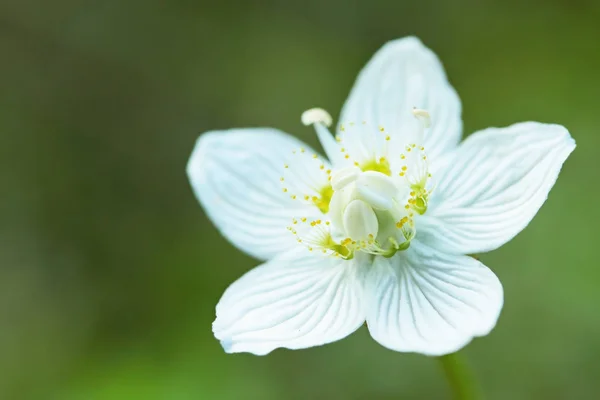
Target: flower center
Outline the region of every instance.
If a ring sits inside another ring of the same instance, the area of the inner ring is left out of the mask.
[[[304,245],[311,251],[318,250],[337,257],[351,259],[357,251],[388,257],[407,249],[416,233],[415,213],[422,215],[426,212],[432,188],[429,170],[429,160],[421,143],[425,128],[429,127],[429,115],[426,111],[414,109],[413,114],[421,122],[419,131],[413,136],[415,143],[401,144],[401,133],[396,137],[387,134],[383,126],[371,131],[366,122],[361,124],[347,124],[347,128],[339,127],[342,134],[336,138],[338,144],[326,142],[323,146],[334,163],[333,171],[326,169],[322,163],[318,168],[325,171],[326,180],[313,188],[314,194],[303,196],[324,214],[322,219],[310,220],[304,217],[294,218],[288,230],[296,236],[298,242]],[[327,127],[332,120],[324,110],[314,109],[304,113],[303,119],[304,124],[314,124],[321,141],[327,140]],[[370,147],[356,145],[359,140],[367,143]],[[349,134],[350,128],[361,128]]]

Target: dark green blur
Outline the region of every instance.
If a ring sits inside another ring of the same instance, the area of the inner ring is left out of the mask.
[[[449,391],[440,367],[433,358],[389,352],[372,340],[365,327],[339,343],[302,351],[278,350],[266,357],[224,354],[211,332],[215,306],[224,289],[257,262],[236,250],[216,232],[196,202],[185,176],[185,165],[197,135],[206,130],[250,126],[275,126],[317,145],[313,131],[300,124],[301,111],[319,105],[337,116],[358,71],[384,42],[415,33],[440,56],[463,102],[465,132],[527,120],[561,123],[570,130],[578,144],[542,210],[527,229],[504,248],[480,258],[498,274],[505,288],[505,306],[497,328],[487,337],[475,341],[464,350],[488,399],[591,399],[600,397],[600,258],[598,241],[600,160],[600,3],[585,0],[543,1],[281,1],[54,0],[3,0],[0,4],[0,260],[0,399],[6,400],[385,399],[448,399]]]

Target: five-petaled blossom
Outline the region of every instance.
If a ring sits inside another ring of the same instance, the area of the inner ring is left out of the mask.
[[[384,346],[397,351],[441,355],[459,350],[475,337],[487,335],[495,325],[503,304],[503,288],[493,272],[471,255],[492,251],[510,240],[529,223],[546,199],[575,143],[564,126],[529,122],[478,131],[459,144],[462,133],[461,103],[435,54],[412,37],[390,42],[380,49],[360,74],[341,113],[335,136],[329,133],[331,118],[323,109],[310,109],[301,116],[303,124],[314,125],[327,159],[289,135],[270,128],[237,129],[204,133],[198,140],[186,170],[197,198],[222,234],[243,251],[266,262],[245,274],[228,288],[217,305],[213,331],[227,353],[246,352],[263,355],[279,347],[297,349],[320,345],[344,338],[366,322],[372,337]]]

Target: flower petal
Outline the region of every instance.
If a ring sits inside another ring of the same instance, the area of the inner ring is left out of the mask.
[[[375,126],[379,125],[385,129],[383,134],[377,129],[371,130],[369,135],[364,129],[348,129],[341,133],[342,143],[356,153],[355,142],[359,142],[368,154],[372,152],[372,146],[378,139],[390,135],[393,146],[406,144],[413,140],[413,135],[421,129],[420,123],[412,112],[414,107],[427,110],[431,116],[432,126],[425,132],[424,143],[418,143],[425,146],[430,159],[435,161],[444,151],[456,147],[462,135],[461,104],[457,94],[447,80],[443,67],[435,54],[414,37],[408,37],[386,43],[373,57],[361,72],[342,110],[340,121],[343,124],[353,121],[360,125],[364,121]]]
[[[386,347],[400,352],[414,352],[435,356],[456,352],[475,337],[487,335],[495,325],[503,304],[503,292],[501,284],[492,271],[478,261],[470,257],[445,254],[414,240],[409,250],[391,259],[378,257],[367,279],[366,292],[368,328],[373,338]]]
[[[328,256],[324,256],[301,249],[277,258],[250,271],[228,288],[217,306],[217,317],[213,325],[213,331],[227,353],[248,352],[258,355],[264,355],[277,348],[298,349],[321,345],[342,339],[364,324],[365,316],[362,285],[358,277],[358,263]]]
[[[322,213],[314,203],[302,201],[303,197],[318,195],[312,188],[328,184],[325,170],[330,166],[310,149],[294,138],[275,129],[263,128],[208,132],[200,136],[188,163],[187,170],[190,181],[196,195],[208,215],[223,235],[242,250],[259,259],[269,259],[288,250],[297,245],[295,237],[286,230],[294,217],[318,218]]]
[[[563,126],[528,122],[516,124],[506,128],[490,128],[472,135],[458,148],[451,161],[439,175],[439,183],[433,194],[426,216],[419,221],[419,229],[424,234],[432,237],[449,252],[460,254],[474,254],[495,249],[507,242],[527,226],[544,202],[556,180],[564,162],[575,147],[575,142]]]

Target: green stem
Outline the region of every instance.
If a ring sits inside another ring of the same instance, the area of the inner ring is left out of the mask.
[[[482,398],[477,384],[471,372],[463,358],[457,353],[454,353],[443,356],[437,358],[440,362],[454,394],[454,400],[478,400]]]

